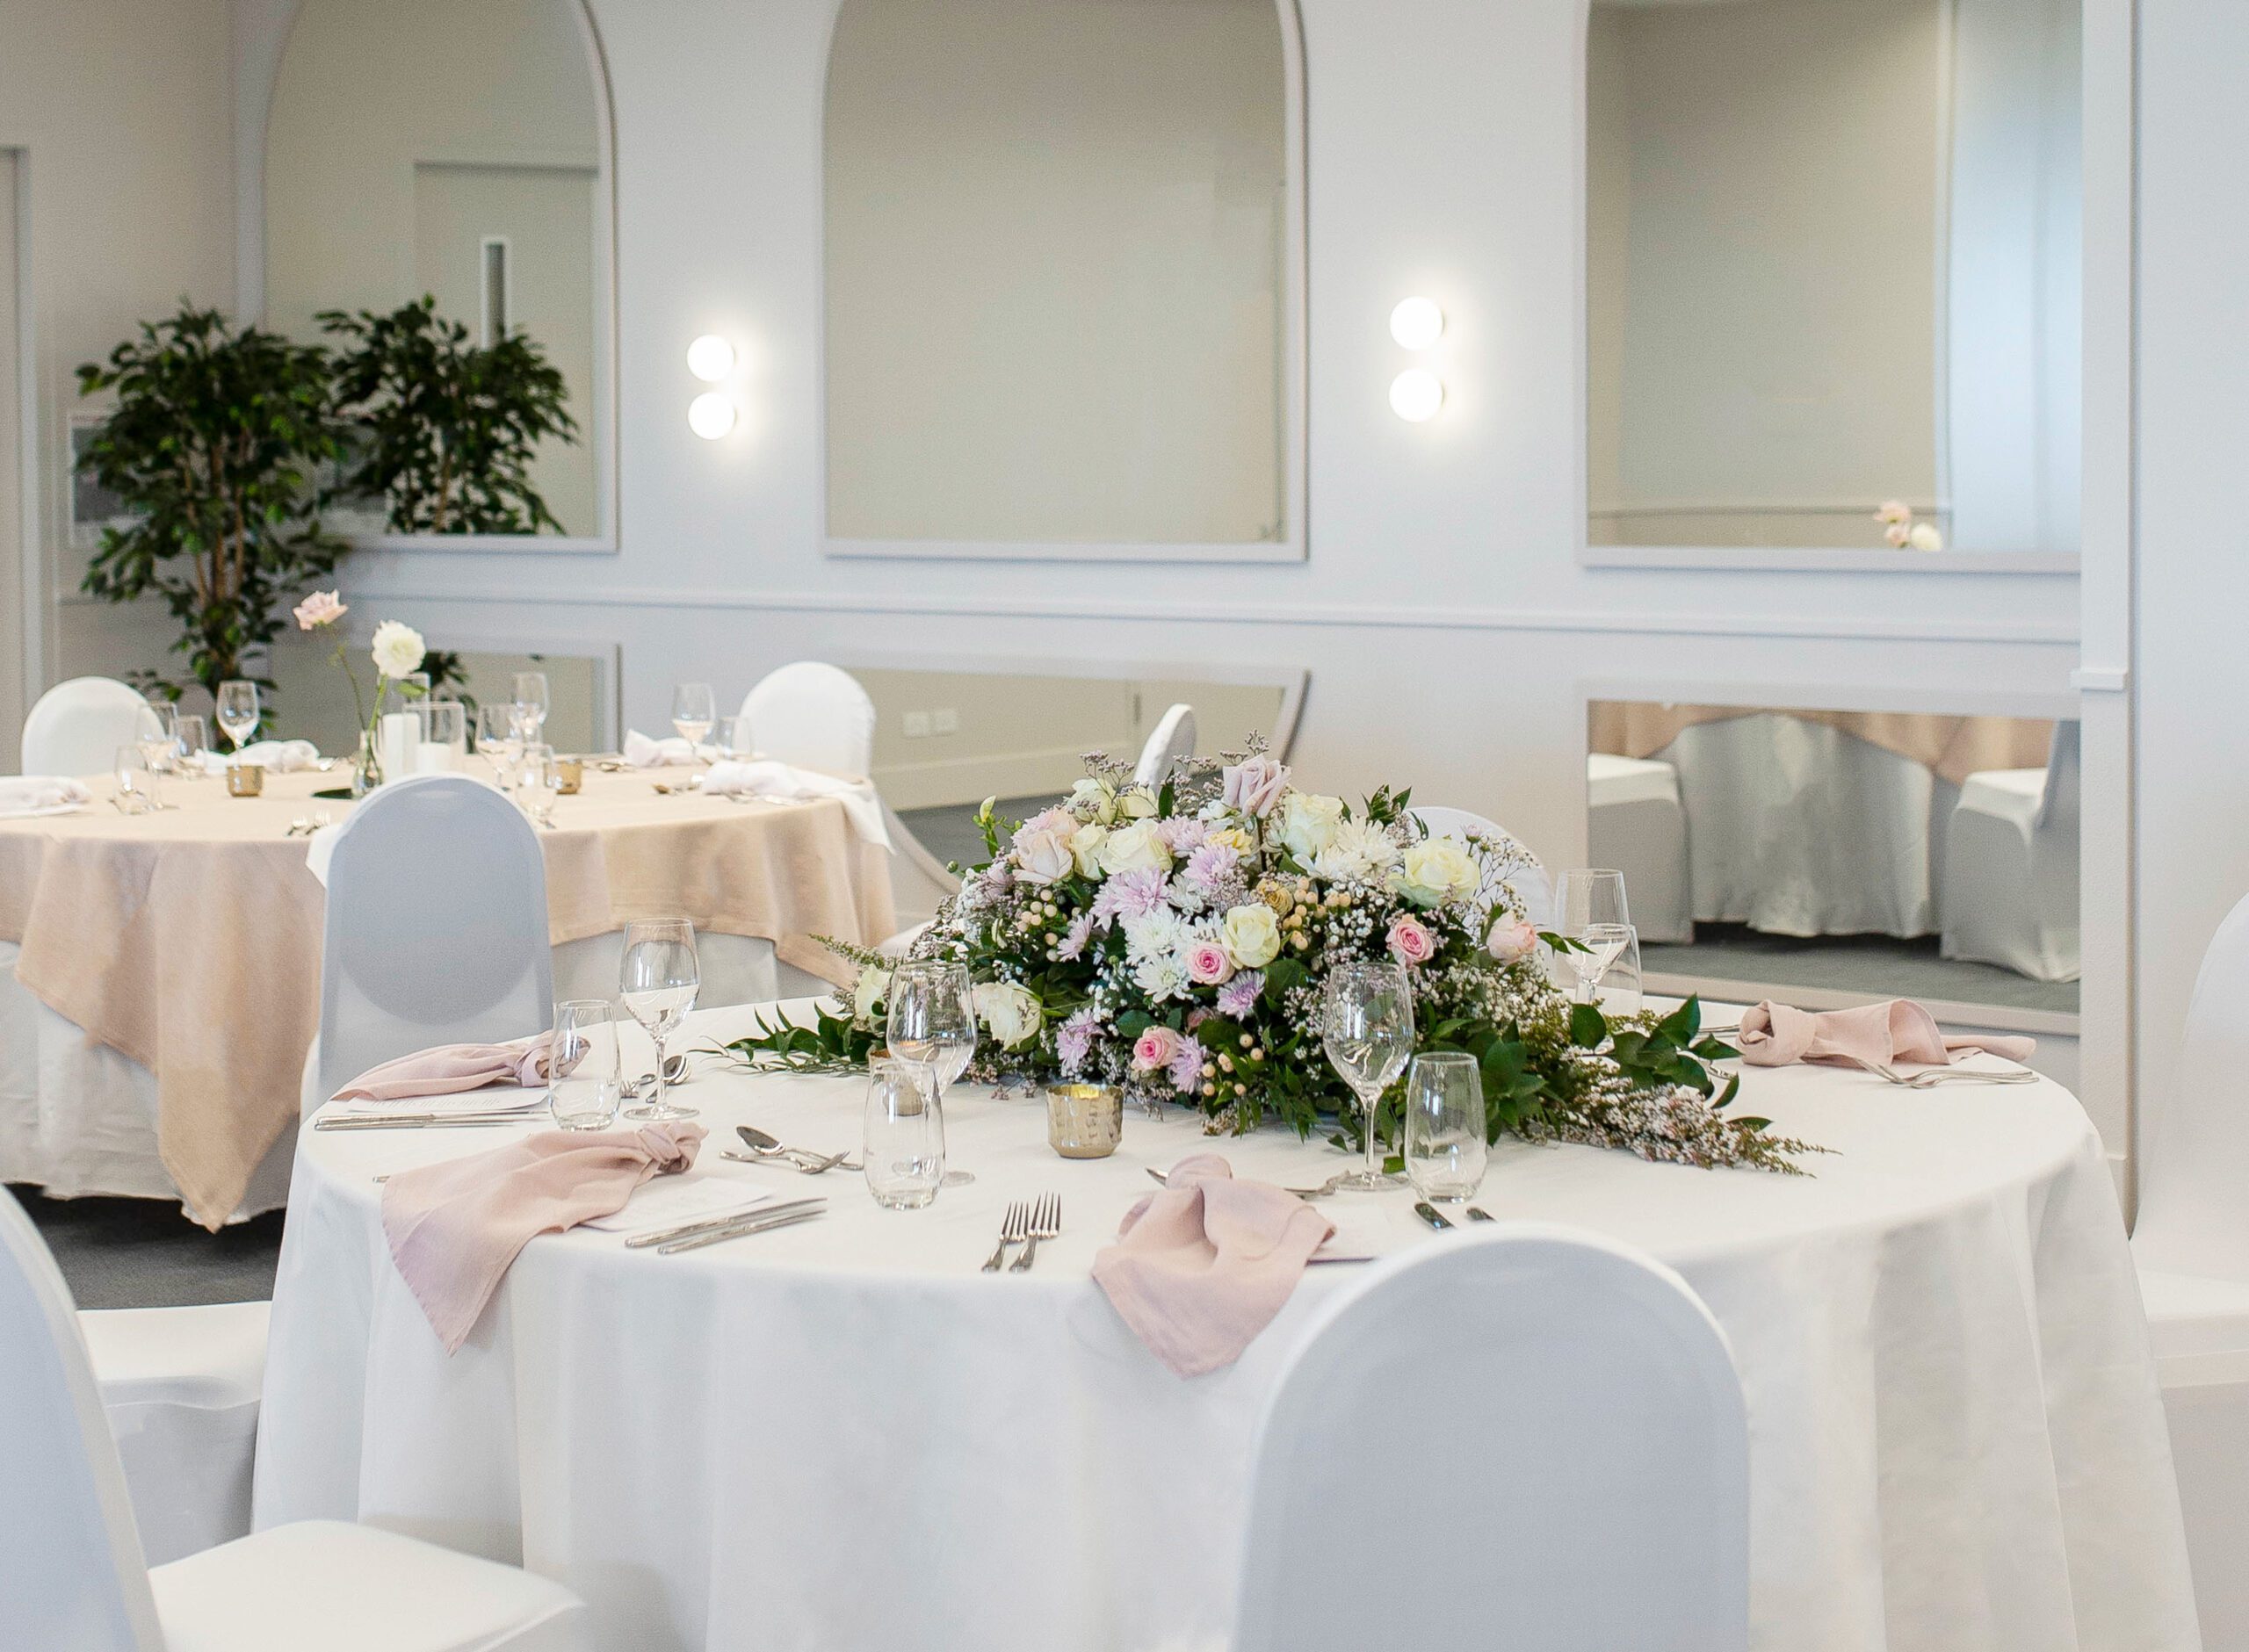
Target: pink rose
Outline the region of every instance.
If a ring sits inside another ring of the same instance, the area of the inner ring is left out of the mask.
[[[293,617],[301,630],[309,631],[332,623],[347,612],[347,606],[341,602],[339,591],[315,592],[307,595],[293,610]]]
[[[1887,524],[1909,523],[1913,515],[1912,508],[1902,501],[1893,499],[1884,501],[1878,508],[1874,518],[1877,522]]]
[[[1905,523],[1893,523],[1884,530],[1884,538],[1893,547],[1904,548],[1911,538],[1911,530]]]
[[[1505,964],[1518,962],[1532,954],[1538,943],[1538,935],[1535,926],[1527,919],[1502,915],[1493,926],[1486,941],[1486,950],[1493,958]]]
[[[1132,1064],[1135,1071],[1144,1072],[1163,1070],[1178,1056],[1183,1042],[1180,1035],[1170,1028],[1158,1024],[1151,1026],[1141,1034],[1134,1043]]]
[[[1278,802],[1288,783],[1289,769],[1262,754],[1253,755],[1240,764],[1225,768],[1222,772],[1222,801],[1232,808],[1262,819]]]
[[[1069,833],[1058,830],[1019,833],[1012,847],[1013,856],[1019,869],[1018,876],[1024,883],[1046,884],[1057,883],[1070,876],[1076,868]]]
[[[1392,956],[1401,964],[1411,967],[1424,963],[1434,955],[1436,946],[1435,938],[1426,926],[1412,916],[1401,914],[1392,921],[1388,929],[1387,944]]]
[[[1233,975],[1235,967],[1223,945],[1216,941],[1205,941],[1192,945],[1187,955],[1187,970],[1190,980],[1198,985],[1211,985],[1222,984]]]

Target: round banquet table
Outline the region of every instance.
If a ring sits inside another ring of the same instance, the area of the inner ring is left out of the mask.
[[[739,1073],[706,1057],[685,1092],[712,1130],[695,1172],[830,1199],[821,1220],[667,1258],[587,1229],[531,1242],[466,1345],[448,1360],[387,1257],[376,1175],[488,1148],[521,1129],[302,1133],[277,1290],[257,1467],[257,1525],[320,1517],[362,1519],[548,1574],[591,1602],[606,1648],[843,1648],[973,1645],[1002,1652],[1220,1646],[1227,1630],[1249,1459],[1262,1408],[1316,1309],[1363,1270],[1317,1266],[1237,1365],[1190,1381],[1173,1376],[1132,1337],[1089,1278],[1089,1263],[1158,1168],[1214,1146],[1243,1174],[1301,1185],[1344,1164],[1336,1151],[1274,1129],[1212,1143],[1188,1115],[1130,1118],[1113,1158],[1068,1163],[1047,1149],[1040,1100],[964,1084],[947,1100],[951,1161],[978,1178],[917,1213],[879,1209],[848,1172],[812,1178],[718,1157],[743,1122],[813,1150],[857,1147],[861,1082],[842,1078]],[[1740,1104],[1829,1149],[1805,1178],[1650,1165],[1614,1151],[1503,1143],[1478,1201],[1494,1216],[1570,1223],[1645,1248],[1680,1270],[1724,1325],[1746,1389],[1751,1432],[1753,1642],[1768,1652],[2192,1648],[2198,1645],[2170,1454],[2131,1261],[2101,1145],[2074,1098],[2054,1083],[1906,1093],[1854,1071],[1750,1070]],[[1065,1227],[1027,1275],[980,1273],[1008,1201],[1059,1192]],[[1351,1238],[1382,1252],[1443,1242],[1391,1193],[1325,1201]],[[1537,1426],[1537,1396],[1458,1395],[1461,1429]],[[1339,1509],[1334,1548],[1305,1563],[1361,1565],[1366,1538]],[[680,1049],[739,1034],[749,1011],[698,1014]]]

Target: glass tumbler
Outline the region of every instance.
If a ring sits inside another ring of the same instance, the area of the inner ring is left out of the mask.
[[[566,1000],[555,1004],[548,1064],[550,1107],[556,1126],[568,1130],[597,1130],[609,1128],[616,1120],[622,1099],[619,1048],[611,1006],[606,1000]]]
[[[879,1205],[894,1209],[919,1208],[932,1202],[944,1175],[945,1140],[942,1110],[925,1066],[897,1061],[871,1063],[866,1100],[863,1165],[870,1193]]]
[[[1473,1197],[1482,1182],[1487,1162],[1486,1113],[1479,1064],[1464,1052],[1436,1051],[1415,1056],[1408,1071],[1404,1098],[1404,1162],[1407,1178],[1427,1201],[1459,1201]]]

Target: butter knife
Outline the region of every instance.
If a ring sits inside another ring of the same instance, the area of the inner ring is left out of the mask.
[[[819,1204],[820,1200],[809,1198],[777,1204],[763,1203],[662,1230],[633,1235],[625,1241],[626,1248],[643,1248],[698,1235],[760,1216],[800,1209]]]
[[[823,1214],[826,1201],[822,1200],[805,1209],[769,1213],[759,1218],[741,1222],[711,1231],[673,1241],[657,1248],[658,1255],[669,1255],[809,1220]]]
[[[1442,1230],[1452,1229],[1456,1225],[1427,1201],[1417,1201],[1413,1208],[1416,1215],[1433,1229]]]

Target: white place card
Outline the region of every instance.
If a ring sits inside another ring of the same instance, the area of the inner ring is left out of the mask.
[[[733,1178],[682,1174],[658,1176],[637,1188],[623,1209],[606,1216],[593,1218],[582,1225],[607,1232],[632,1234],[742,1212],[772,1198],[772,1194]]]

